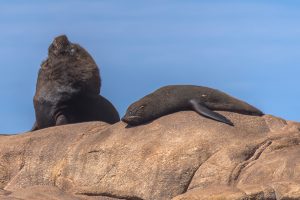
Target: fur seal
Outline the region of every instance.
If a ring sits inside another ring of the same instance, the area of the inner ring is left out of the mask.
[[[250,115],[262,116],[263,112],[254,107],[223,92],[211,88],[199,86],[187,85],[169,85],[161,88],[146,96],[129,106],[122,120],[130,125],[137,125],[145,123],[165,115],[179,111],[186,110],[194,110],[199,114],[223,123],[233,126],[232,122],[221,114],[212,111],[212,110],[229,111]]]
[[[48,57],[41,65],[38,75],[35,94],[33,99],[36,118],[36,122],[32,130],[35,130],[45,128],[52,126],[89,121],[103,121],[111,124],[119,121],[119,114],[113,105],[106,99],[98,94],[100,93],[101,82],[99,70],[95,62],[89,53],[78,44],[71,43],[65,35],[62,35],[55,38],[48,48]]]

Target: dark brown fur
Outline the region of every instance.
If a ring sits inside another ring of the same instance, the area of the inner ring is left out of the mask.
[[[223,92],[211,88],[199,86],[187,85],[169,85],[161,88],[137,101],[129,106],[125,115],[122,119],[125,122],[131,125],[137,125],[145,123],[165,115],[184,110],[194,110],[197,112],[214,119],[228,124],[233,125],[229,120],[219,114],[211,111],[213,110],[228,111],[244,114],[260,116],[264,114],[256,108]],[[205,110],[200,110],[197,106],[205,107]]]
[[[48,58],[43,62],[39,71],[34,100],[34,105],[36,117],[36,122],[33,130],[44,128],[57,125],[87,121],[95,121],[97,120],[112,123],[119,121],[119,117],[118,113],[112,104],[102,96],[99,96],[101,84],[99,70],[95,62],[88,52],[83,48],[80,45],[71,43],[65,35],[62,35],[55,38],[49,47],[48,52]]]

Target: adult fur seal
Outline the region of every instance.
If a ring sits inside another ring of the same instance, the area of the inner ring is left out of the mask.
[[[32,130],[35,130],[57,125],[89,121],[103,121],[109,123],[114,123],[120,121],[119,116],[117,111],[111,103],[106,99],[99,95],[101,83],[98,67],[93,59],[87,51],[79,45],[71,43],[65,35],[62,35],[55,38],[48,49],[48,57],[41,65],[38,76],[35,95],[33,100],[34,104],[36,118],[36,122]]]
[[[155,119],[164,115],[184,110],[193,110],[204,116],[226,124],[233,125],[231,121],[222,115],[211,110],[230,111],[250,115],[255,115],[260,116],[264,114],[261,111],[254,107],[242,101],[228,95],[220,91],[207,87],[188,85],[169,85],[161,88],[146,96],[129,106],[125,115],[121,120],[131,125],[138,125]]]

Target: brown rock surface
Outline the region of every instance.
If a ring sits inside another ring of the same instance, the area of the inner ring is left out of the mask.
[[[227,112],[220,112],[234,123],[234,127],[202,117],[193,112],[185,111],[166,116],[145,125],[129,128],[122,122],[112,125],[96,122],[78,124],[54,127],[33,132],[10,136],[0,136],[0,199],[22,200],[55,199],[101,200],[122,199],[168,200],[203,199],[300,199],[300,124],[284,120],[268,115],[262,117],[250,116]]]

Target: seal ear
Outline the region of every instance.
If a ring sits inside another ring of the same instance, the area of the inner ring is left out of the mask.
[[[196,99],[191,99],[189,102],[194,110],[199,114],[206,117],[213,119],[217,121],[225,123],[229,125],[234,126],[232,122],[228,119],[222,115],[209,109],[195,100]]]

